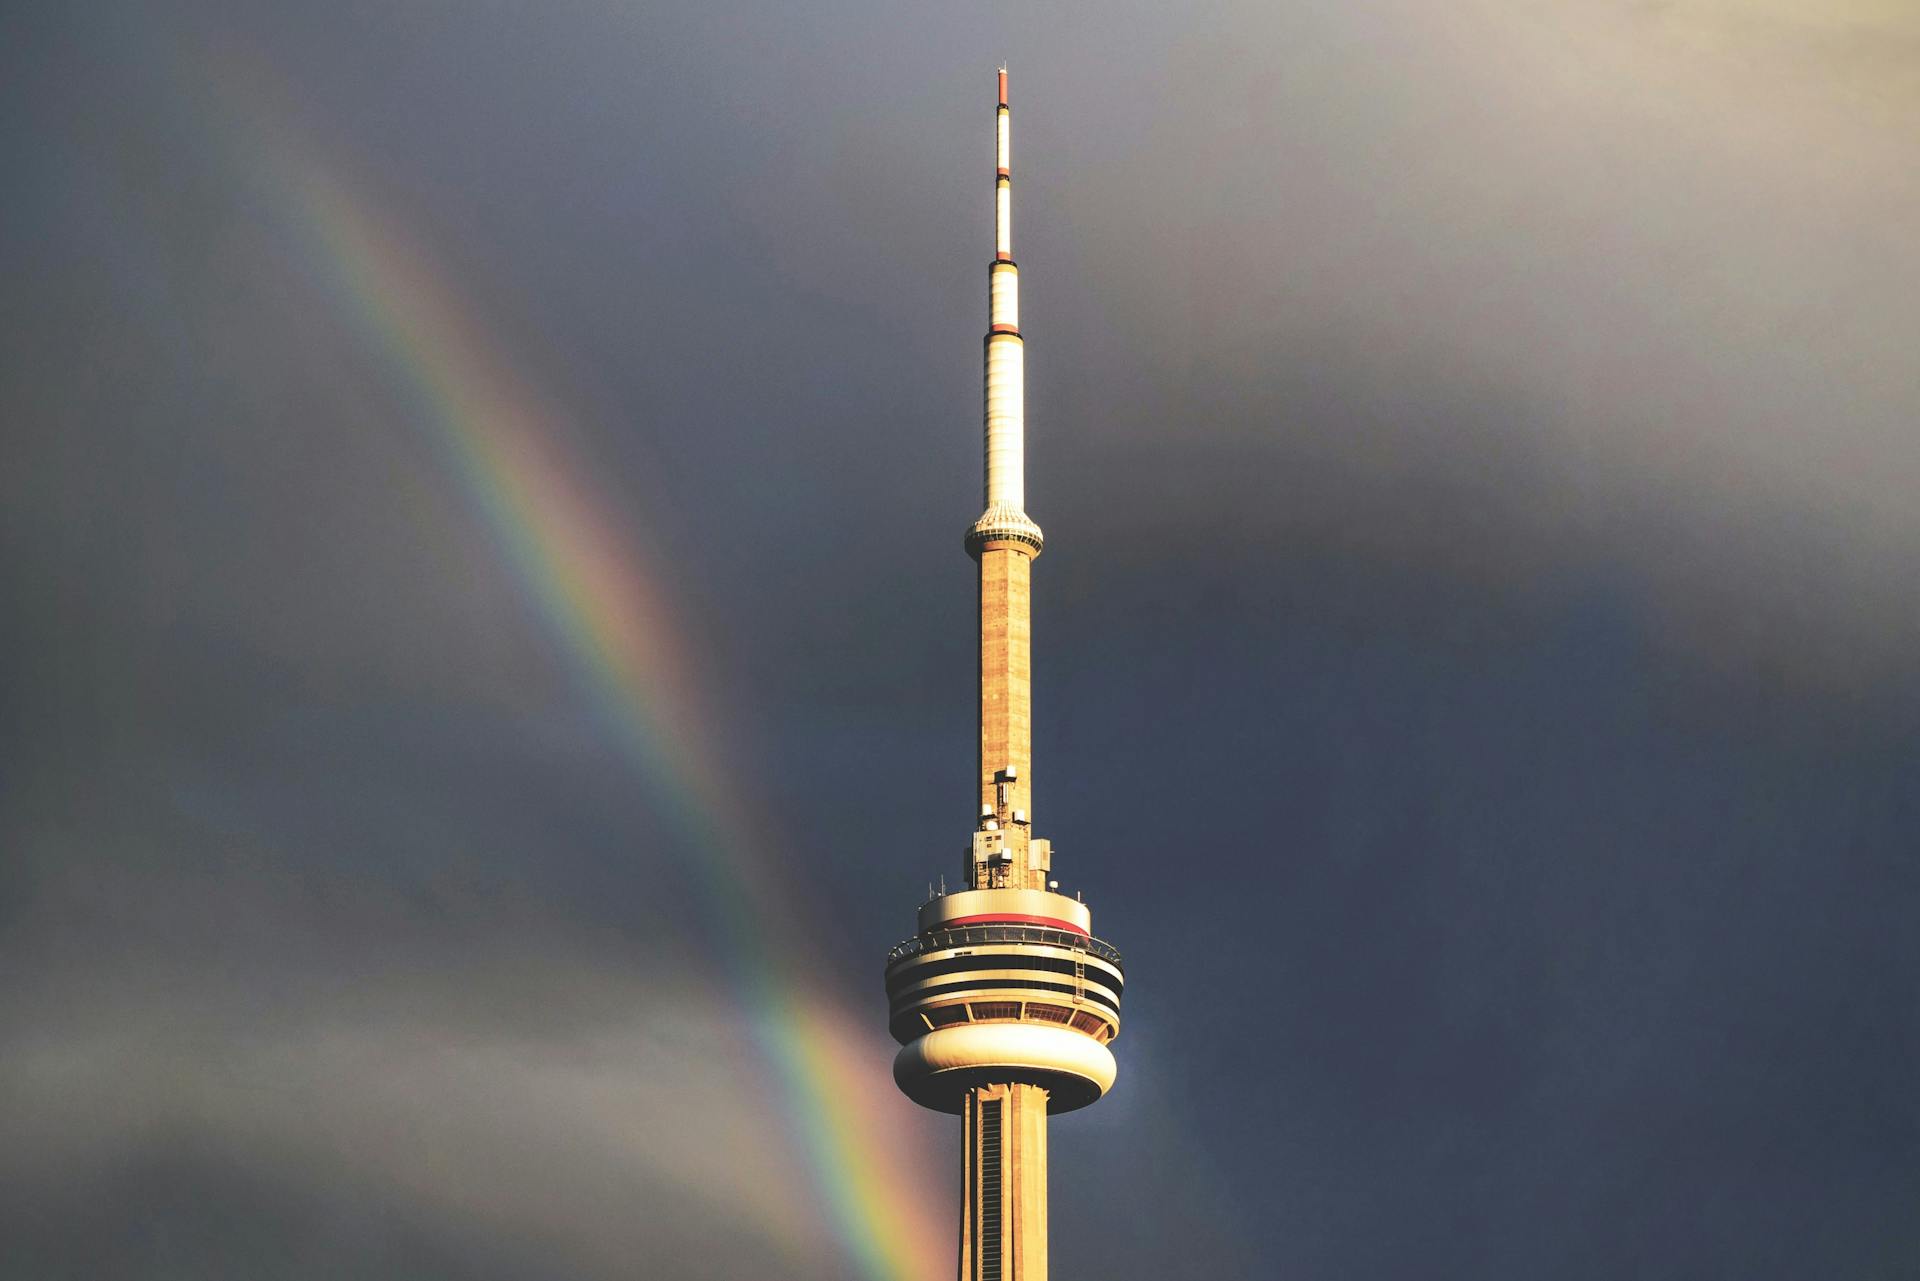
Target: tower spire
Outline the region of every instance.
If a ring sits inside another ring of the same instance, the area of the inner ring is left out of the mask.
[[[969,548],[995,532],[1029,543],[1036,556],[1041,544],[1040,532],[1024,512],[1024,359],[1019,323],[1019,271],[1011,250],[1011,117],[1007,94],[1007,72],[999,71],[999,96],[996,110],[995,255],[989,269],[989,321],[985,353],[985,512],[970,533]]]
[[[999,73],[999,98],[996,114],[996,147],[995,256],[989,275],[989,326],[986,351],[985,462],[985,501],[988,518],[998,512],[1024,520],[1024,371],[1018,312],[1018,269],[1011,252],[1010,110],[1007,99],[1007,75],[1003,68]]]
[[[1091,935],[1091,913],[1083,902],[1056,892],[1048,841],[1031,836],[1031,565],[1042,549],[1042,533],[1024,511],[1024,353],[1019,317],[1019,276],[1011,245],[1011,120],[1005,67],[1000,68],[996,112],[995,253],[989,265],[988,322],[984,353],[984,511],[968,530],[965,546],[979,567],[979,745],[975,828],[967,852],[967,889],[931,898],[919,911],[919,933],[891,950],[886,970],[891,1032],[902,1045],[894,1066],[895,1081],[918,1104],[962,1116],[965,1166],[959,1259],[960,1281],[1045,1281],[1047,1274],[1047,1121],[1098,1100],[1113,1083],[1117,1066],[1107,1044],[1118,1034],[1123,976],[1120,953]]]
[[[1024,457],[1024,346],[1019,317],[1019,270],[1011,249],[1011,118],[1005,69],[998,73],[995,140],[995,255],[989,266],[988,327],[984,347],[984,512],[968,531],[967,548],[979,563],[980,599],[978,811],[980,831],[997,833],[989,859],[977,848],[967,870],[974,888],[1007,887],[1045,889],[1050,859],[1046,843],[1031,841],[1031,754],[1030,565],[1043,546],[1042,532],[1025,512]]]

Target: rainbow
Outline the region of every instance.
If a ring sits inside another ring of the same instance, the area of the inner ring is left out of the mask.
[[[891,1049],[858,1028],[837,1004],[789,974],[799,932],[768,891],[764,847],[736,816],[752,812],[718,764],[692,691],[698,688],[664,588],[584,469],[563,453],[563,418],[524,381],[420,253],[298,141],[275,129],[268,145],[249,149],[250,166],[271,185],[281,213],[306,249],[315,281],[412,395],[455,475],[572,667],[612,741],[696,857],[694,880],[706,932],[777,1088],[779,1111],[841,1246],[864,1279],[890,1281],[932,1275],[950,1252],[898,1136],[874,1133],[869,1090],[850,1090],[848,1082],[876,1081]]]

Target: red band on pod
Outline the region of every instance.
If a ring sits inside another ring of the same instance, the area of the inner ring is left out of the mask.
[[[997,923],[1012,924],[1028,924],[1060,929],[1089,938],[1089,932],[1078,925],[1062,919],[1026,914],[1000,914],[996,913],[955,918],[940,922],[934,929],[944,929],[963,925]]]

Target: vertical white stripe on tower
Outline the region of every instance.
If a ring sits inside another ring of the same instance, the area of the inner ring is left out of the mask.
[[[986,345],[985,391],[986,480],[984,501],[989,509],[1004,507],[1014,512],[1024,512],[1023,439],[1024,358],[1022,342],[1016,334],[991,334]]]
[[[990,273],[990,326],[1007,326],[1017,330],[1019,325],[1019,302],[1018,273],[1012,264],[996,264]]]

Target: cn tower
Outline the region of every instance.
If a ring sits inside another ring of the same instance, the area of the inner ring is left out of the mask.
[[[891,1032],[902,1045],[894,1064],[895,1081],[917,1104],[963,1117],[964,1177],[958,1267],[959,1281],[1044,1281],[1047,1276],[1047,1117],[1093,1104],[1113,1085],[1117,1066],[1108,1045],[1118,1033],[1123,977],[1119,952],[1092,936],[1090,911],[1079,898],[1058,893],[1049,841],[1032,835],[1030,580],[1043,535],[1024,509],[1024,359],[1019,317],[1019,274],[1011,249],[1010,115],[1005,68],[999,72],[996,135],[995,255],[989,266],[989,323],[984,345],[985,510],[966,532],[965,546],[979,569],[979,727],[976,808],[964,866],[965,890],[935,896],[918,910],[918,933],[890,950],[885,973]]]

